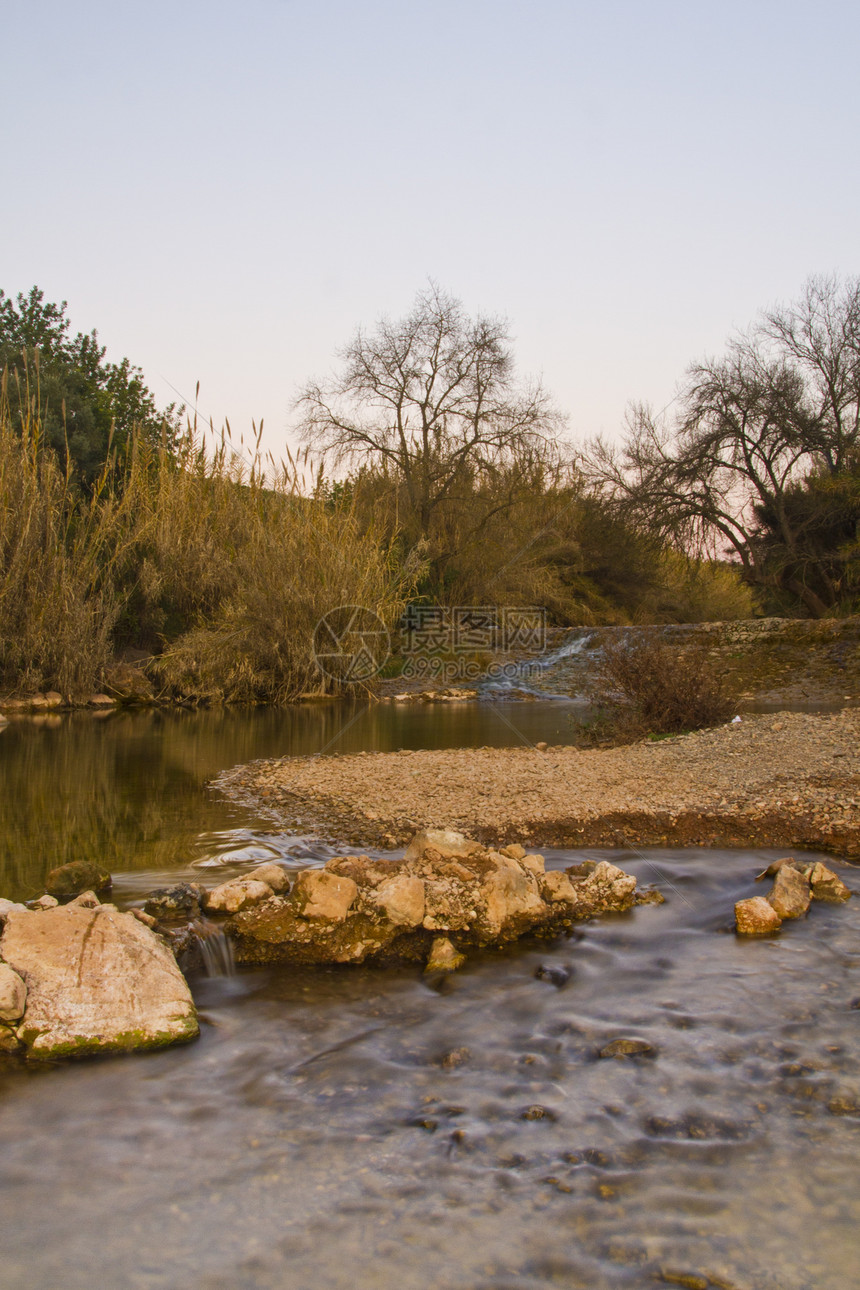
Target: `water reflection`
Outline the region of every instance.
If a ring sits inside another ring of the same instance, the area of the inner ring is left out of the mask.
[[[414,707],[380,704],[358,706],[323,704],[286,709],[120,712],[99,720],[89,715],[14,720],[4,727],[0,741],[0,895],[21,900],[40,893],[47,869],[74,859],[95,859],[119,877],[119,892],[130,895],[206,862],[239,868],[259,856],[259,862],[292,847],[297,863],[307,859],[308,838],[271,841],[271,823],[206,791],[206,784],[223,769],[258,758],[367,750],[487,745],[506,746],[524,741],[562,742],[569,738],[571,709],[563,703],[507,704],[502,715],[490,704]]]

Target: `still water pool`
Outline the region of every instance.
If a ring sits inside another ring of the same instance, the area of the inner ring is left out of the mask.
[[[735,1286],[740,1290],[804,1290],[856,1286],[860,1256],[860,972],[860,898],[842,907],[819,905],[775,939],[740,942],[730,931],[733,901],[758,891],[751,879],[776,852],[675,851],[600,852],[664,891],[667,903],[580,925],[570,937],[472,957],[462,973],[428,981],[417,970],[256,970],[193,982],[203,1022],[201,1041],[185,1049],[29,1071],[10,1061],[0,1067],[0,1284],[4,1287],[285,1288],[289,1290],[528,1290],[539,1287]],[[30,895],[48,865],[85,855],[108,860],[121,902],[177,872],[211,881],[275,855],[300,868],[330,854],[311,834],[288,838],[205,788],[217,771],[255,757],[337,750],[515,742],[514,725],[530,738],[561,742],[566,715],[561,704],[533,704],[494,710],[303,709],[292,713],[210,713],[63,719],[56,726],[17,722],[0,735],[1,895]],[[637,1059],[598,1059],[599,1049],[617,1036],[645,1039],[654,1053]],[[860,870],[839,865],[840,876],[860,895]],[[569,864],[572,853],[549,851],[549,866]]]

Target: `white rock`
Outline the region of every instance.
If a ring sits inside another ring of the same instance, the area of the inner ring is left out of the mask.
[[[248,873],[244,878],[264,882],[270,887],[275,894],[282,894],[289,886],[289,875],[283,867],[274,862],[267,862]]]
[[[96,909],[68,906],[37,912],[12,912],[7,916],[0,944],[0,957],[26,981],[28,991],[26,1011],[16,1033],[26,1046],[30,1057],[48,1059],[59,1057],[152,1048],[196,1037],[199,1029],[190,990],[173,957],[157,936],[129,913],[120,913],[104,904]]]
[[[229,881],[213,889],[204,897],[204,904],[207,911],[212,912],[235,913],[242,909],[252,907],[271,897],[274,893],[272,888],[268,883],[247,877]]]

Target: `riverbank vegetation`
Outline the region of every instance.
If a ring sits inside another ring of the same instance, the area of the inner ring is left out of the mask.
[[[749,334],[732,340],[726,357],[691,367],[673,423],[637,407],[622,443],[576,447],[565,440],[564,421],[540,384],[517,379],[507,325],[498,319],[467,316],[458,302],[431,284],[405,318],[360,331],[341,354],[341,371],[326,383],[310,381],[297,400],[305,444],[301,462],[263,455],[258,434],[249,448],[183,420],[183,408],[160,408],[129,360],[110,364],[95,332],[71,336],[65,305],[47,304],[38,288],[13,300],[0,291],[0,692],[24,694],[54,688],[65,697],[82,698],[107,684],[118,659],[147,662],[143,690],[185,699],[280,702],[333,687],[315,666],[313,630],[324,613],[344,603],[368,606],[392,629],[406,604],[542,606],[554,625],[689,622],[779,613],[815,616],[856,612],[860,597],[860,283],[815,279],[796,304],[768,312]]]
[[[84,488],[45,440],[42,421],[32,406],[16,427],[4,397],[0,416],[0,691],[24,693],[55,689],[64,697],[85,698],[108,683],[117,657],[149,656],[148,677],[141,675],[136,697],[153,696],[152,683],[166,695],[198,701],[282,702],[324,685],[313,656],[313,630],[323,613],[346,601],[371,604],[389,627],[399,618],[415,578],[410,563],[397,560],[371,527],[359,524],[352,503],[302,492],[300,469],[294,462],[265,473],[258,445],[248,466],[226,437],[210,452],[194,425],[170,448],[133,434],[122,454],[113,454],[90,489]]]

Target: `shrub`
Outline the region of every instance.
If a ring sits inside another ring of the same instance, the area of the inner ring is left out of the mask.
[[[736,710],[736,699],[722,674],[716,671],[706,645],[672,646],[657,635],[640,643],[613,641],[606,644],[598,679],[598,703],[607,713],[616,737],[638,738],[648,733],[676,733],[726,723]]]

